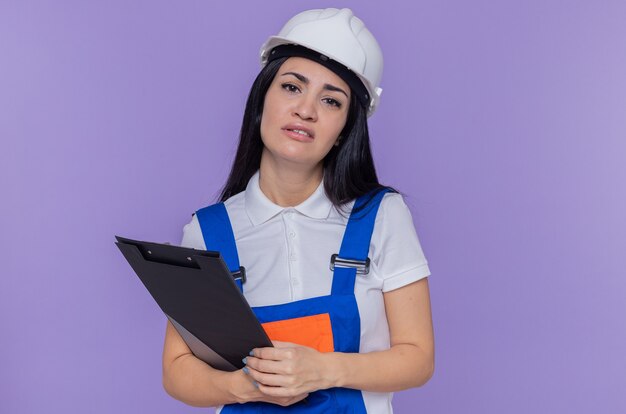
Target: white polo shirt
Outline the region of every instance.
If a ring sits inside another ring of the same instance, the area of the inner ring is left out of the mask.
[[[225,204],[232,226],[241,265],[246,268],[247,281],[244,285],[244,294],[251,307],[280,304],[330,294],[333,274],[329,267],[331,254],[338,253],[353,202],[346,206],[344,212],[335,208],[325,194],[323,182],[307,200],[295,207],[282,207],[272,203],[259,188],[259,172],[250,179],[245,191],[226,200]],[[376,219],[368,256],[371,262],[369,275],[357,275],[355,294],[361,320],[360,353],[389,349],[389,331],[385,314],[383,294],[431,275],[416,233],[410,212],[400,194],[388,193],[383,198]],[[391,393],[364,392],[363,396],[368,413],[392,413]],[[181,246],[199,249],[206,249],[198,220],[195,215],[185,227]]]

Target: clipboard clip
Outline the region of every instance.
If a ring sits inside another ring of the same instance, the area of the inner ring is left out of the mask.
[[[245,267],[241,266],[240,266],[238,271],[235,272],[231,272],[231,274],[234,280],[241,280],[241,282],[243,285],[246,281],[246,274]]]
[[[346,268],[356,268],[356,273],[360,275],[366,275],[369,273],[370,265],[370,261],[369,257],[365,260],[346,259],[338,257],[338,254],[332,254],[330,261],[330,270],[334,272],[335,267]]]

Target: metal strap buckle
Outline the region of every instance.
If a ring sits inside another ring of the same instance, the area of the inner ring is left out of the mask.
[[[240,265],[239,271],[233,272],[231,274],[234,280],[241,280],[241,282],[242,284],[246,282],[246,274],[245,267],[241,266]]]
[[[360,260],[339,258],[338,254],[332,254],[330,261],[330,270],[334,271],[335,267],[346,268],[356,268],[356,273],[360,275],[366,275],[369,273],[370,265],[370,261],[369,256],[365,261]]]

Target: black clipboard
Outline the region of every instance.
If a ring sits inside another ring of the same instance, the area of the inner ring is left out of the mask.
[[[233,276],[218,252],[199,250],[164,244],[140,241],[115,236],[117,240],[116,244],[144,285],[195,355],[216,369],[233,371],[244,367],[242,360],[254,347],[271,347],[272,343],[234,281]]]

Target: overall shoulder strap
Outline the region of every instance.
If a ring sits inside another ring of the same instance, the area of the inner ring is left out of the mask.
[[[237,249],[231,223],[226,209],[224,203],[218,203],[201,209],[196,212],[207,251],[208,250],[219,251],[231,273],[235,273],[240,271],[240,267]],[[242,290],[242,283],[241,279],[234,280]]]
[[[363,273],[369,272],[369,260],[368,255],[371,237],[373,232],[376,216],[383,197],[390,189],[384,188],[375,190],[360,197],[356,200],[346,227],[339,253],[331,258],[331,264],[334,268],[332,294],[348,294],[353,293],[357,270]]]

